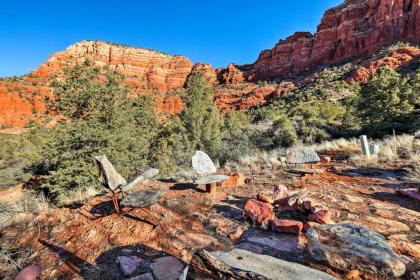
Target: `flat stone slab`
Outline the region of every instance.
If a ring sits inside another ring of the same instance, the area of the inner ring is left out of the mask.
[[[324,172],[324,170],[322,169],[314,169],[296,168],[288,168],[290,169],[285,169],[286,172],[298,174],[323,174]]]
[[[160,198],[164,195],[165,190],[164,188],[160,188],[158,189],[152,189],[135,192],[129,194],[120,202],[121,206],[126,207],[132,207],[139,208],[148,207],[153,205],[159,202]]]
[[[308,241],[308,247],[311,257],[316,261],[323,262],[334,268],[342,270],[356,269],[365,271],[376,274],[398,277],[405,273],[405,266],[398,256],[391,248],[383,235],[364,227],[349,223],[347,224],[323,225],[319,225],[309,229],[307,233]]]
[[[99,172],[99,179],[102,184],[112,190],[114,190],[118,187],[127,183],[125,179],[117,172],[112,164],[105,155],[100,155],[102,156],[95,156],[94,158],[94,162]]]
[[[301,148],[303,149],[296,149],[291,152],[286,158],[288,163],[295,164],[312,164],[317,163],[321,160],[320,159],[318,155],[314,149],[307,149]]]
[[[158,170],[160,169],[150,168],[146,170],[139,176],[134,180],[131,182],[121,187],[121,190],[125,192],[128,191],[132,190],[134,188],[138,185],[158,175],[160,171]]]
[[[213,176],[201,177],[203,178],[199,178],[193,183],[200,185],[205,185],[213,183],[217,183],[222,182],[229,179],[229,176],[221,175],[211,175]]]
[[[263,276],[269,279],[276,279],[281,280],[285,279],[292,280],[313,279],[326,280],[332,280],[336,278],[326,273],[295,263],[289,262],[266,255],[257,254],[247,251],[239,249],[234,249],[227,252],[210,252],[210,255],[231,267],[245,271],[250,271]]]
[[[192,158],[192,165],[194,170],[199,174],[211,174],[216,172],[216,168],[213,162],[207,154],[201,151],[196,151],[196,152]]]
[[[155,279],[160,280],[175,280],[179,279],[180,276],[184,269],[184,266],[182,262],[171,256],[164,256],[166,257],[162,257],[155,260],[151,263],[150,267],[155,278]]]

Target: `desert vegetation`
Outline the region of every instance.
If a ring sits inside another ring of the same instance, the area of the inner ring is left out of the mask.
[[[379,139],[395,131],[399,134],[412,133],[419,129],[420,92],[419,88],[420,71],[404,76],[389,68],[383,68],[365,84],[349,84],[344,81],[350,70],[348,66],[328,68],[321,72],[314,82],[285,94],[265,106],[254,108],[248,112],[231,111],[223,116],[218,112],[213,99],[213,88],[202,73],[193,74],[189,79],[183,96],[185,106],[181,114],[160,121],[155,109],[155,101],[152,95],[138,94],[134,96],[122,82],[123,75],[108,68],[100,68],[88,62],[65,70],[65,79],[53,81],[52,86],[56,98],[48,100],[48,113],[61,117],[57,125],[50,129],[35,127],[27,134],[15,136],[1,136],[2,188],[37,177],[36,191],[40,191],[56,204],[64,204],[85,197],[84,193],[95,194],[100,188],[91,160],[93,155],[106,154],[124,177],[131,178],[147,166],[159,168],[164,176],[170,177],[183,170],[189,169],[191,157],[195,150],[204,150],[222,166],[239,164],[251,161],[257,162],[262,159],[274,165],[279,164],[279,158],[287,148],[297,145],[314,145],[342,137],[349,138],[364,133],[371,137]],[[402,148],[412,157],[416,157],[416,150],[408,147],[412,141],[405,136],[400,136],[396,144],[383,139],[381,154],[367,163],[358,159],[356,154],[353,158],[353,163],[370,165],[398,159]],[[334,140],[347,148],[354,140]],[[414,164],[409,174],[417,173],[418,166]],[[406,143],[400,143],[402,139],[406,139]]]

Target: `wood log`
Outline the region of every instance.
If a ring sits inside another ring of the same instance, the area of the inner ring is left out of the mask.
[[[229,266],[215,258],[211,255],[205,250],[201,249],[201,250],[196,251],[191,261],[190,266],[189,273],[194,272],[213,279],[228,279],[249,280],[253,279],[260,280],[268,280],[268,278],[264,276],[254,272],[250,271],[246,271],[234,268]]]

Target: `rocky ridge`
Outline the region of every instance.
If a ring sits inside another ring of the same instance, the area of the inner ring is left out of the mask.
[[[64,51],[54,53],[48,60],[30,74],[19,78],[4,78],[0,80],[0,126],[24,126],[30,121],[42,122],[41,117],[45,110],[45,105],[41,103],[44,97],[51,94],[50,83],[54,77],[61,77],[64,67],[74,65],[89,60],[100,66],[108,65],[112,68],[123,73],[126,77],[125,83],[136,93],[155,94],[157,101],[157,111],[166,114],[176,114],[182,110],[182,99],[174,90],[184,87],[187,79],[192,73],[202,71],[216,86],[215,97],[217,105],[221,110],[246,110],[256,105],[260,105],[310,81],[315,70],[330,65],[351,62],[354,71],[348,82],[365,82],[380,67],[387,66],[398,69],[419,62],[419,47],[403,47],[380,57],[375,55],[384,47],[397,41],[420,42],[420,0],[405,0],[401,1],[383,0],[347,0],[342,4],[325,12],[316,33],[298,32],[277,44],[273,49],[262,51],[258,59],[252,64],[242,66],[231,64],[224,69],[213,69],[210,64],[200,63],[193,64],[187,57],[165,54],[157,51],[97,41],[82,41],[70,46]],[[284,79],[305,81],[294,83],[275,85],[271,84],[259,85],[253,83],[263,80],[274,80],[279,81]]]

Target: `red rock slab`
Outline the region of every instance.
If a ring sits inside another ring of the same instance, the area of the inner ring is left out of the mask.
[[[262,228],[267,228],[271,220],[274,219],[274,213],[269,204],[261,202],[257,200],[253,199],[249,199],[245,205],[244,210],[244,217],[250,218],[253,222]]]

